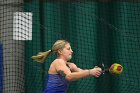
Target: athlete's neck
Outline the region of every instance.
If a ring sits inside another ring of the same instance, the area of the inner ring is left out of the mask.
[[[57,57],[57,59],[60,59],[65,60],[63,61],[67,63],[67,60],[65,58],[61,57]]]

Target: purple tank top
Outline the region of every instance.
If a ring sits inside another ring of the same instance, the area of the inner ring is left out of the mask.
[[[43,93],[67,93],[67,91],[69,83],[65,78],[65,77],[62,76],[58,74],[48,74],[48,78],[46,82],[45,91],[44,89]]]
[[[64,77],[59,74],[48,74],[48,79],[46,81],[46,85],[44,90],[43,93],[67,93],[68,88],[69,84],[69,82],[64,78],[66,77]],[[66,66],[70,69],[68,65]]]

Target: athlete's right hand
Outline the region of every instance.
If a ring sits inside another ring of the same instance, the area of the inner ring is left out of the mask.
[[[102,69],[99,67],[95,66],[94,68],[89,70],[91,76],[95,77],[99,77],[102,73]]]

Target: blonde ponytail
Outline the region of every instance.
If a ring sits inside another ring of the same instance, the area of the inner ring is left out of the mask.
[[[37,56],[32,56],[31,58],[35,61],[43,63],[45,60],[46,58],[47,60],[47,58],[52,52],[56,54],[57,56],[57,51],[64,48],[67,43],[70,43],[68,41],[64,40],[57,40],[53,45],[51,49],[52,50],[49,50],[45,52],[41,52],[36,55]]]
[[[35,56],[30,57],[35,61],[38,62],[43,63],[52,52],[52,50],[49,50],[45,52],[40,52]]]

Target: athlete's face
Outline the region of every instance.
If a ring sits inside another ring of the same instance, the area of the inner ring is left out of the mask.
[[[73,52],[69,43],[67,44],[66,44],[64,48],[61,50],[60,55],[62,57],[66,60],[68,61],[69,60],[72,58],[72,54]]]

